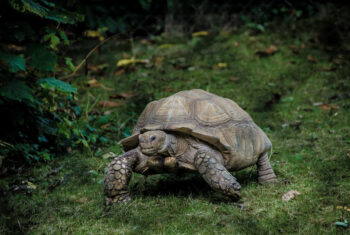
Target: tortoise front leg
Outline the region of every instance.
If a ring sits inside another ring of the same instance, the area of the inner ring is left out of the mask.
[[[241,197],[240,191],[241,187],[236,178],[229,173],[222,164],[219,163],[214,157],[211,152],[198,152],[195,157],[194,165],[199,172],[207,183],[216,191],[218,191],[227,196],[228,196],[235,201],[239,200]]]
[[[126,202],[131,199],[128,191],[128,187],[132,171],[141,153],[140,153],[139,149],[133,149],[116,157],[109,165],[105,174],[104,181],[104,185],[105,201],[107,205],[116,202]]]
[[[268,154],[267,153],[263,153],[259,158],[257,163],[258,169],[258,180],[260,184],[265,184],[270,183],[277,182],[277,179],[275,174],[271,166],[270,162],[268,158]]]

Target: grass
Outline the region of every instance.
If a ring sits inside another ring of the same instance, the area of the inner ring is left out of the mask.
[[[93,157],[83,152],[74,152],[45,164],[22,170],[18,174],[0,179],[1,185],[4,189],[31,181],[37,188],[29,190],[3,190],[1,210],[0,233],[63,234],[259,234],[294,233],[304,234],[349,233],[345,229],[334,226],[334,222],[350,218],[350,212],[337,208],[337,206],[350,206],[350,95],[349,58],[338,53],[335,48],[331,52],[324,50],[324,45],[309,42],[310,35],[302,33],[294,37],[276,31],[253,35],[242,30],[236,33],[213,34],[203,38],[175,38],[157,37],[147,41],[135,40],[132,44],[127,41],[109,43],[102,48],[102,52],[89,60],[90,64],[109,64],[103,75],[89,74],[107,87],[113,87],[115,91],[107,91],[99,87],[86,87],[86,76],[72,81],[79,90],[79,98],[88,115],[98,116],[91,123],[101,128],[101,117],[108,115],[110,145],[96,151]],[[258,125],[266,132],[274,145],[271,161],[279,180],[278,184],[262,186],[257,183],[256,166],[233,173],[241,183],[243,210],[223,196],[212,191],[198,175],[157,175],[146,178],[136,174],[131,179],[130,190],[134,200],[126,205],[116,205],[109,209],[103,206],[103,176],[105,168],[111,161],[100,156],[107,151],[122,152],[116,142],[129,132],[142,110],[149,101],[167,96],[181,90],[200,88],[234,100],[250,114]],[[123,106],[110,109],[98,107],[97,101],[109,99],[109,95],[127,91],[136,91],[136,96],[126,100]],[[117,60],[132,57],[139,59],[149,59],[152,66],[136,65],[119,75],[115,75]],[[264,50],[273,44],[279,49],[275,54],[260,58],[255,52]],[[291,190],[297,190],[302,194],[287,202],[282,202],[282,195]],[[298,53],[293,52],[289,45],[299,46]],[[218,69],[214,66],[220,63],[227,63],[226,67]],[[311,62],[308,56],[315,58],[317,63]],[[320,102],[324,105],[314,105]]]

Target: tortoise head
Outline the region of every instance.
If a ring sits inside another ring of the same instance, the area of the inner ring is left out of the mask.
[[[170,139],[168,134],[163,131],[157,131],[151,131],[143,132],[145,133],[139,135],[139,142],[142,153],[148,155],[160,154],[166,152],[167,149],[170,143]]]

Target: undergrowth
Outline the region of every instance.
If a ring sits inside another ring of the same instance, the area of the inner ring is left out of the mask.
[[[103,46],[100,52],[89,59],[85,76],[70,79],[78,89],[79,102],[83,108],[83,115],[89,117],[92,128],[100,128],[109,140],[109,147],[98,149],[91,155],[75,151],[59,159],[28,169],[22,169],[14,176],[2,178],[0,182],[2,187],[0,233],[58,234],[62,233],[83,234],[265,234],[288,233],[314,234],[329,233],[346,233],[350,230],[335,226],[334,222],[350,218],[350,213],[339,206],[350,206],[350,135],[348,129],[350,121],[350,94],[349,59],[346,54],[335,47],[327,47],[305,32],[296,36],[288,36],[277,31],[254,34],[244,28],[234,33],[223,32],[202,37],[168,38],[164,36],[154,37],[148,40],[112,41]],[[148,102],[170,95],[178,91],[193,88],[200,88],[234,100],[251,115],[255,122],[266,132],[273,144],[272,165],[278,177],[278,184],[262,186],[258,185],[256,167],[233,173],[242,185],[242,207],[232,203],[225,197],[212,191],[198,175],[157,175],[146,178],[136,174],[131,179],[130,190],[134,200],[128,204],[105,208],[103,204],[103,178],[104,170],[111,160],[105,153],[112,151],[118,154],[122,151],[117,141],[129,134],[139,115]],[[116,67],[117,62],[123,59],[140,59],[144,63],[133,63],[126,67]],[[300,194],[290,201],[284,202],[281,197],[290,190],[297,190]],[[78,56],[74,59],[79,61],[84,55]]]

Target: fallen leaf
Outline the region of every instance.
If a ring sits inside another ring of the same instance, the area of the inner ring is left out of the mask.
[[[103,101],[99,101],[98,106],[100,107],[109,108],[122,106],[125,103],[122,101],[115,101],[101,100]]]
[[[105,40],[104,39],[104,37],[100,32],[93,30],[88,30],[84,32],[84,35],[91,38],[97,38],[101,41]]]
[[[154,64],[155,64],[156,67],[160,67],[162,64],[164,60],[164,57],[157,57]]]
[[[9,48],[7,49],[18,52],[23,52],[25,49],[25,47],[13,44],[9,44],[7,47]]]
[[[108,123],[101,126],[102,129],[106,129],[110,127],[110,125],[112,124]]]
[[[292,51],[293,53],[298,54],[299,54],[299,47],[295,45],[290,45],[289,47]]]
[[[78,199],[77,198],[76,202],[80,203],[84,203],[89,199],[87,197],[83,197]]]
[[[172,92],[174,89],[170,87],[164,87],[162,90],[166,92]]]
[[[38,187],[36,185],[31,182],[28,181],[27,184],[27,188],[29,189],[33,189],[34,190]]]
[[[123,92],[119,94],[113,94],[109,96],[110,98],[115,99],[120,99],[120,98],[124,99],[131,98],[137,96],[137,93],[136,93],[132,91],[126,91],[128,92]]]
[[[116,76],[118,76],[124,73],[126,71],[123,69],[119,69],[121,70],[117,70],[114,74]]]
[[[157,49],[166,49],[170,48],[174,46],[173,44],[168,43],[166,44],[162,44],[157,47]]]
[[[236,41],[233,42],[234,47],[237,47],[235,48],[239,47],[239,43]]]
[[[337,206],[336,209],[342,210],[346,210],[346,211],[350,212],[350,208],[346,206]]]
[[[219,63],[213,66],[214,71],[215,70],[218,70],[223,69],[227,67],[227,63]]]
[[[108,66],[109,65],[105,63],[105,64],[96,65],[88,64],[87,69],[92,72],[95,73],[99,74],[103,73],[103,72]]]
[[[229,80],[232,81],[238,81],[240,79],[237,77],[230,77]]]
[[[310,55],[308,55],[307,58],[308,61],[312,63],[317,63],[317,60]]]
[[[221,30],[220,33],[220,35],[224,36],[228,36],[231,34],[229,32],[225,30]]]
[[[113,91],[114,90],[113,88],[109,88],[100,83],[95,79],[92,79],[87,82],[91,87],[100,87],[105,90],[109,91]]]
[[[337,69],[334,67],[323,67],[318,70],[322,71],[334,71]]]
[[[269,55],[274,53],[278,50],[276,46],[272,45],[268,48],[267,48],[265,52],[267,52],[265,53]]]
[[[130,55],[124,52],[123,52],[121,56],[122,56],[123,59],[129,59],[130,57]]]
[[[278,48],[274,45],[270,45],[266,50],[262,51],[260,51],[256,52],[257,55],[261,57],[267,56],[275,54],[278,50]]]
[[[149,40],[143,39],[139,42],[143,45],[150,45],[151,43]]]
[[[123,59],[118,61],[117,63],[117,67],[125,67],[139,63],[144,64],[148,64],[149,62],[149,60],[147,59],[138,59],[132,58],[130,59]]]
[[[282,200],[285,202],[290,201],[290,200],[295,198],[296,196],[301,194],[301,193],[295,190],[291,190],[289,191],[282,196]]]
[[[198,37],[207,36],[210,34],[206,31],[198,31],[200,32],[196,32],[192,33],[192,37]]]
[[[327,103],[319,105],[319,108],[323,110],[326,110],[339,109],[339,106],[336,105],[326,104]]]
[[[96,79],[92,79],[86,82],[92,87],[99,87],[100,85],[100,84]]]
[[[103,153],[102,158],[105,159],[114,158],[118,156],[116,154],[112,152],[109,152],[104,154]]]

